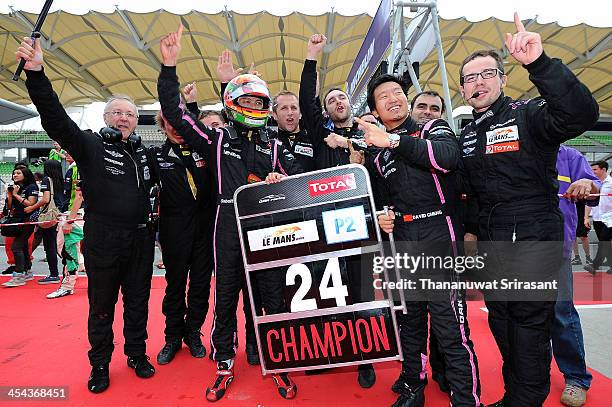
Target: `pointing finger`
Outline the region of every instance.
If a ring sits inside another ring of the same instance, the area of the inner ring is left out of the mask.
[[[526,31],[524,26],[519,17],[517,12],[515,12],[514,15],[514,21],[518,32],[524,32]]]
[[[180,42],[184,28],[183,24],[181,23],[179,26],[177,33],[177,42]]]

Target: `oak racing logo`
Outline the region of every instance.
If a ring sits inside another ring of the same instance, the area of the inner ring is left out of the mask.
[[[308,182],[309,192],[310,196],[312,197],[349,190],[356,189],[356,183],[354,174],[345,174],[347,175],[342,175]]]
[[[286,199],[285,195],[279,194],[272,194],[265,196],[260,199],[259,199],[258,203],[260,204],[272,202]]]

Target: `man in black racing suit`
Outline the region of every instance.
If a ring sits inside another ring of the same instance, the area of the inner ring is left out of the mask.
[[[412,255],[458,256],[457,242],[462,240],[461,224],[456,213],[456,172],[459,162],[460,152],[456,137],[445,121],[438,119],[427,122],[421,130],[408,114],[408,103],[401,80],[392,75],[381,75],[370,82],[368,89],[368,102],[371,112],[385,125],[386,131],[373,124],[357,119],[364,129],[366,144],[382,148],[369,166],[378,187],[377,206],[390,205],[393,209],[389,214],[378,216],[380,227],[387,233],[392,232],[398,245],[398,254],[404,251]],[[431,320],[431,328],[439,342],[447,367],[445,374],[451,390],[451,406],[480,406],[480,388],[477,360],[471,339],[467,316],[467,307],[462,293],[455,290],[441,290],[432,294],[416,290],[405,292],[408,313],[401,316],[403,358],[400,395],[394,406],[421,407],[425,405],[424,389],[426,381],[428,310]],[[423,276],[435,279],[441,277],[444,270],[428,270]]]
[[[598,118],[598,107],[590,92],[560,60],[549,58],[543,51],[540,35],[526,31],[515,12],[516,35],[507,34],[506,45],[510,53],[528,72],[541,97],[529,100],[514,100],[501,93],[507,81],[502,60],[496,52],[487,50],[475,51],[464,60],[460,72],[461,91],[464,98],[474,109],[474,120],[463,129],[460,140],[468,196],[478,202],[479,244],[492,245],[496,242],[507,242],[502,250],[494,250],[495,256],[489,255],[488,272],[503,278],[517,272],[523,277],[535,278],[541,281],[554,281],[562,262],[563,218],[558,208],[556,159],[560,143],[579,135],[593,126]],[[489,315],[489,325],[502,355],[505,396],[494,406],[541,406],[549,393],[551,353],[550,342],[556,292],[541,293],[539,298],[526,298],[509,292],[504,300],[494,301],[493,293],[485,293]],[[560,242],[545,253],[541,250],[549,242]],[[522,240],[530,243],[521,246]]]
[[[166,270],[165,276],[167,284],[161,310],[166,317],[164,346],[157,356],[157,362],[161,365],[171,362],[181,347],[182,340],[186,343],[193,357],[201,358],[205,356],[206,350],[201,341],[201,329],[208,311],[210,286],[213,264],[212,236],[214,214],[216,207],[216,195],[210,164],[187,144],[166,121],[159,111],[155,121],[166,136],[165,143],[157,147],[150,147],[149,150],[156,160],[155,168],[160,186],[159,198],[160,202],[159,239],[165,257],[164,261]]]
[[[230,121],[229,127],[213,129],[206,127],[190,114],[184,111],[180,103],[179,85],[176,73],[176,62],[178,58],[183,25],[178,31],[165,36],[160,43],[163,63],[158,82],[158,93],[164,117],[192,148],[213,164],[218,196],[218,206],[215,219],[214,238],[215,266],[215,303],[213,329],[211,337],[212,358],[217,361],[217,376],[214,382],[206,391],[208,401],[217,401],[222,397],[233,380],[233,367],[237,344],[236,315],[239,292],[245,285],[245,276],[232,196],[237,188],[248,183],[263,181],[271,173],[295,174],[301,171],[295,163],[294,157],[276,140],[268,140],[264,127],[269,116],[270,98],[266,83],[254,75],[241,75],[231,80],[225,89],[223,99],[225,111]],[[281,312],[284,305],[281,295],[273,295],[261,289],[274,284],[263,281],[259,285],[263,306],[268,314]],[[287,374],[272,375],[283,398],[295,398],[297,387]],[[249,301],[244,295],[243,301]]]

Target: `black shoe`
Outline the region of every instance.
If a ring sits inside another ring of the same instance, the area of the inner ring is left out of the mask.
[[[370,364],[366,364],[364,365],[359,365],[358,370],[358,381],[359,385],[363,388],[368,388],[372,387],[375,383],[376,379],[376,375],[373,366]]]
[[[586,264],[584,267],[584,269],[592,275],[596,275],[597,269],[599,269],[592,264]]]
[[[259,365],[260,361],[258,351],[256,344],[251,344],[247,343],[246,348],[247,361],[249,365]]]
[[[503,399],[500,400],[492,404],[487,405],[486,407],[504,407],[504,403]]]
[[[606,272],[606,274],[612,274],[612,267],[610,267]]]
[[[13,265],[11,265],[1,273],[4,275],[10,275],[14,273],[15,271],[15,266]]]
[[[572,260],[571,265],[582,265],[581,257],[577,256]]]
[[[585,263],[590,264],[594,263],[593,262],[592,258],[591,257],[587,255],[585,259]]]
[[[399,377],[398,378],[393,384],[391,388],[392,391],[398,394],[401,394],[404,387],[407,382],[406,378],[403,372],[401,372]]]
[[[424,407],[425,403],[424,388],[426,384],[413,385],[409,385],[405,383],[401,390],[400,395],[392,407]]]
[[[201,338],[202,333],[198,330],[189,333],[185,336],[184,341],[188,347],[192,356],[196,358],[202,358],[206,356],[206,350],[202,343]]]
[[[157,356],[157,364],[164,365],[170,363],[174,358],[177,352],[181,349],[182,345],[181,340],[177,339],[178,340],[172,340],[166,343]]]
[[[440,391],[449,395],[450,397],[450,387],[448,382],[446,378],[443,373],[437,372],[433,372],[432,374],[432,378],[436,383],[437,381]]]
[[[148,378],[152,377],[155,373],[155,368],[151,365],[149,361],[149,357],[145,355],[133,357],[128,357],[127,362],[128,367],[135,369],[136,375],[141,378]]]
[[[109,374],[109,369],[108,364],[93,366],[88,380],[88,390],[93,393],[100,393],[104,391],[108,388],[110,383]]]

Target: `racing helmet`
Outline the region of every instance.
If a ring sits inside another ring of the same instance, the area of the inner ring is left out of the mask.
[[[271,114],[271,97],[266,83],[262,79],[255,75],[249,74],[243,74],[236,77],[229,82],[226,87],[223,96],[223,104],[227,115],[230,120],[245,127],[252,128],[260,128],[266,125],[268,119]],[[243,96],[247,96],[259,98],[263,101],[263,105],[261,109],[253,108],[242,106],[238,103],[238,99]]]

